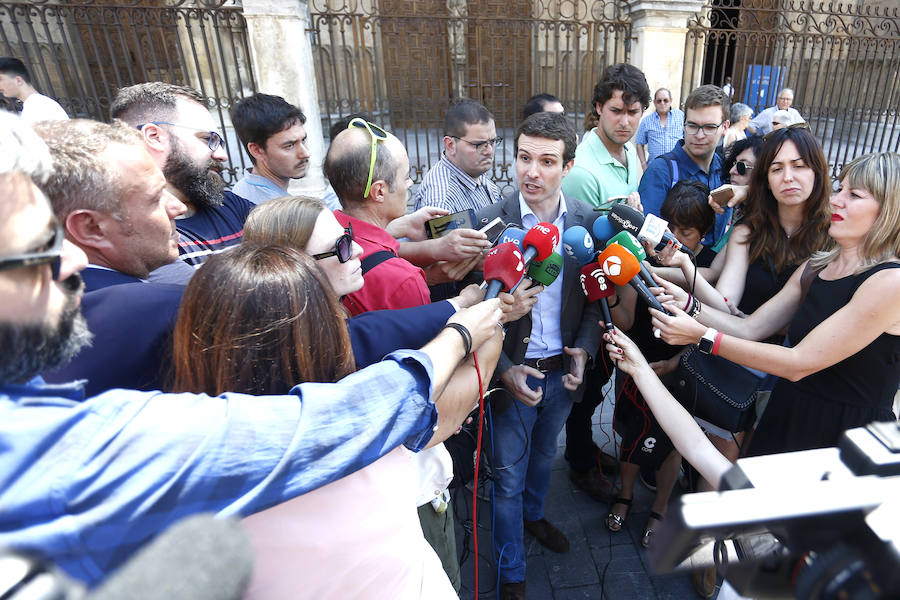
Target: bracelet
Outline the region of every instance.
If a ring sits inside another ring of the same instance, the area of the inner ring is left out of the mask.
[[[693,301],[693,296],[689,293],[687,297],[687,300],[684,308],[683,309],[684,312],[689,313],[693,310],[692,299]]]
[[[702,309],[702,305],[698,298],[694,297],[693,302],[690,313],[689,313],[691,317],[696,319],[699,315]]]
[[[470,332],[464,325],[454,322],[446,324],[443,329],[451,328],[459,332],[463,340],[465,353],[465,357],[469,356],[472,350],[472,337]]]
[[[711,352],[712,355],[717,356],[720,343],[722,339],[724,334],[721,332],[717,332],[713,346]]]

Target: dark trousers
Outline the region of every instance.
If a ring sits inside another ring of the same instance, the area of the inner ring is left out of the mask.
[[[602,387],[608,382],[613,371],[613,367],[604,348],[598,354],[598,359],[593,367],[585,373],[585,393],[582,401],[574,404],[565,425],[566,431],[566,458],[572,470],[583,473],[597,466],[597,451],[593,441],[592,428],[592,418],[595,411],[603,399]]]

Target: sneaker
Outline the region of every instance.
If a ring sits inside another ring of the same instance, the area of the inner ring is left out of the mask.
[[[616,489],[613,482],[605,478],[601,470],[596,466],[584,472],[580,472],[570,469],[569,475],[570,480],[579,488],[586,492],[592,498],[600,502],[609,503],[616,495]]]
[[[561,553],[565,553],[569,551],[569,542],[566,537],[561,531],[543,518],[536,521],[532,521],[524,520],[524,526],[525,530],[532,534],[543,546],[554,552]]]

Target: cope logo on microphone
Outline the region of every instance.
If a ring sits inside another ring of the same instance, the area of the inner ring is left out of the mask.
[[[621,259],[617,256],[613,255],[605,259],[602,268],[605,273],[611,277],[618,276],[622,270],[622,264]]]
[[[596,269],[591,272],[591,276],[596,280],[601,290],[602,291],[606,290],[608,286],[607,287],[606,279],[602,270],[600,269]]]

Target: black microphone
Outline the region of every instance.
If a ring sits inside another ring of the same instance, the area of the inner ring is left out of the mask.
[[[641,241],[652,241],[657,252],[662,251],[670,242],[677,249],[693,257],[693,252],[678,241],[665,227],[667,223],[654,215],[648,215],[646,224],[644,215],[635,209],[625,204],[621,204],[613,206],[607,218],[611,225],[621,231],[627,231]]]

